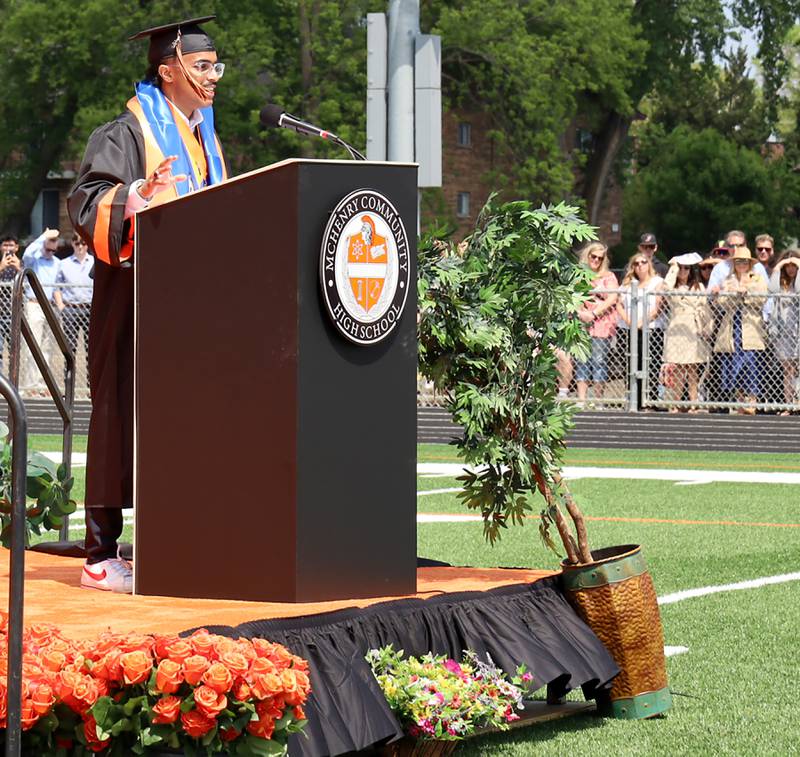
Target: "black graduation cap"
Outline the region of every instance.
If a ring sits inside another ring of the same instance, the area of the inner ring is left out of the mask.
[[[148,62],[154,64],[166,58],[173,57],[179,33],[181,42],[181,50],[183,54],[215,50],[214,43],[199,25],[215,19],[216,15],[210,15],[155,27],[141,31],[128,38],[132,40],[149,38]]]

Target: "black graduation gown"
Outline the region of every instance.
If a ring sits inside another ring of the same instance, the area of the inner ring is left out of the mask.
[[[90,137],[77,180],[68,198],[69,214],[75,228],[94,251],[105,244],[108,261],[97,255],[94,270],[94,287],[89,330],[89,380],[92,408],[88,440],[85,507],[133,507],[133,383],[134,283],[132,259],[120,261],[119,254],[130,234],[131,222],[122,220],[130,184],[145,176],[145,155],[143,134],[134,115],[127,111],[115,120],[98,128]],[[100,201],[116,184],[122,184],[110,198],[106,196],[105,218],[98,222]]]

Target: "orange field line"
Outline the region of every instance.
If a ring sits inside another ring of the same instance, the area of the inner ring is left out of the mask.
[[[608,466],[618,466],[633,467],[637,466],[664,467],[668,466],[678,469],[696,469],[700,470],[723,469],[739,470],[744,469],[786,471],[800,471],[800,466],[786,465],[772,465],[757,463],[724,463],[714,464],[713,469],[706,465],[687,463],[670,463],[666,464],[662,461],[651,461],[603,460],[576,459],[567,461],[566,465],[590,465],[595,467]],[[437,461],[445,461],[453,463],[463,462],[450,457],[430,455],[418,462]]]
[[[736,526],[770,527],[781,528],[800,528],[800,524],[792,523],[748,522],[713,520],[668,519],[654,518],[614,517],[590,516],[585,516],[586,520],[595,521],[626,522],[651,523],[661,523],[681,525],[713,525]]]
[[[702,520],[657,518],[584,516],[587,521],[623,522],[630,523],[659,523],[677,525],[713,525],[755,527],[794,528],[800,528],[800,524],[794,523],[748,522],[717,520]],[[457,519],[471,517],[465,513],[440,513],[437,515],[447,515]],[[539,519],[534,515],[527,515],[527,519]],[[429,513],[418,513],[418,515],[434,515]]]

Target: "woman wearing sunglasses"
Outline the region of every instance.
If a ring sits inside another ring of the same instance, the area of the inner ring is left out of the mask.
[[[580,262],[592,272],[592,294],[578,314],[579,319],[587,325],[591,341],[591,353],[586,361],[576,360],[576,379],[578,400],[582,402],[586,400],[590,382],[592,385],[594,399],[602,398],[605,385],[608,379],[608,359],[612,341],[616,331],[616,306],[617,295],[614,291],[618,286],[617,277],[609,270],[608,249],[604,243],[594,242],[583,248],[580,255]]]
[[[670,314],[665,334],[664,364],[673,366],[670,399],[681,402],[685,388],[690,402],[697,403],[699,368],[708,361],[711,352],[708,340],[714,327],[713,314],[708,304],[698,266],[702,257],[696,253],[689,253],[670,260],[670,268],[665,280],[664,291],[670,293],[664,298]],[[698,412],[697,406],[693,406],[687,410],[692,413]],[[674,407],[669,412],[678,412],[680,408]]]
[[[768,287],[762,277],[753,271],[755,260],[747,247],[736,248],[732,258],[732,273],[724,282],[722,292],[718,299],[724,313],[713,351],[722,354],[722,389],[735,393],[737,401],[747,405],[737,411],[744,414],[754,414],[756,401],[761,389],[761,356],[767,344],[762,313]]]
[[[633,308],[636,308],[636,338],[638,342],[638,369],[642,371],[643,359],[643,324],[646,317],[650,336],[648,370],[649,399],[654,400],[658,398],[658,390],[664,322],[661,314],[662,298],[656,294],[662,287],[664,280],[657,275],[651,259],[638,252],[630,258],[622,284],[624,294],[617,300],[617,310],[619,317],[619,325],[629,330],[630,339],[635,338],[630,332],[632,321]],[[638,379],[637,406],[640,410],[643,404],[642,381]],[[631,288],[635,279],[638,286],[638,295],[635,305],[632,301]]]

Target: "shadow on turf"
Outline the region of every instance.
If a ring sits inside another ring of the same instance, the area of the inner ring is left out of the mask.
[[[499,750],[504,746],[530,749],[531,745],[550,741],[559,734],[582,732],[602,727],[607,719],[593,712],[589,712],[509,731],[484,736],[471,740],[464,741],[456,750],[455,754],[467,756],[472,755],[495,755],[503,753]]]

